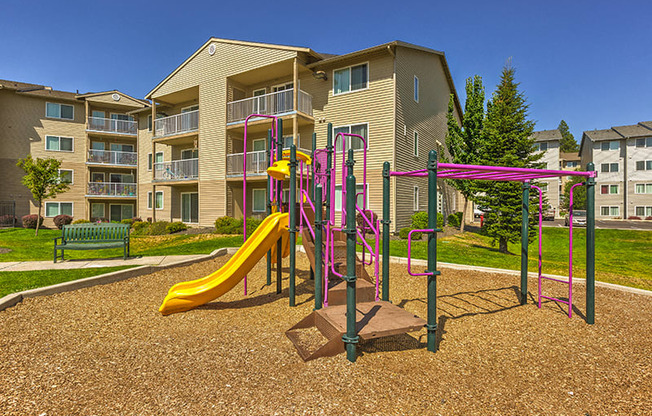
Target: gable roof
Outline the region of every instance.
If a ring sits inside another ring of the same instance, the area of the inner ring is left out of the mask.
[[[141,105],[146,106],[150,106],[150,104],[147,100],[139,99],[133,97],[127,94],[117,90],[109,90],[111,91],[95,92],[88,93],[82,94],[77,94],[75,98],[81,99],[85,99],[100,96],[107,95],[111,95],[115,93],[130,99]]]
[[[532,138],[534,138],[535,142],[547,141],[554,140],[561,140],[562,136],[560,130],[556,129],[551,130],[545,130],[534,132],[532,134]]]
[[[635,125],[621,126],[612,127],[613,131],[614,130],[624,137],[627,138],[646,136],[651,136],[652,132],[649,128],[644,127],[641,123]]]
[[[14,90],[16,93],[21,94],[39,97],[76,101],[76,93],[57,90],[55,90],[48,86],[37,84],[14,81],[6,80],[0,80],[0,89]]]
[[[584,131],[583,134],[579,152],[581,153],[586,138],[587,139],[593,141],[618,140],[626,138],[647,137],[652,135],[652,121],[643,121],[634,125],[616,126],[609,128],[610,129]]]

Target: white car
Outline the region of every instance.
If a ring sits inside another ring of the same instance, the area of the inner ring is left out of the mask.
[[[574,210],[573,213],[573,226],[586,227],[586,222],[587,220],[586,215],[586,210]],[[565,218],[565,226],[569,226],[569,214],[567,214]]]

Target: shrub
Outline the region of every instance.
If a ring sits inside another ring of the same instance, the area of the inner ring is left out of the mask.
[[[642,218],[638,216],[629,216],[628,219],[631,220],[641,220]]]
[[[647,220],[652,220],[652,216],[648,216],[644,219]]]
[[[139,217],[133,217],[132,220],[132,224],[136,222],[142,222],[142,219]]]
[[[38,217],[38,215],[34,214],[28,214],[30,215],[26,215],[21,218],[22,222],[24,228],[30,228],[35,229],[37,225],[37,221],[38,221],[39,227],[39,229],[43,222],[43,217]]]
[[[150,223],[141,221],[135,221],[132,225],[133,230],[134,228],[134,233],[142,233],[144,230],[150,226]]]
[[[152,223],[152,217],[147,217],[146,221],[149,223]]]
[[[170,223],[166,221],[158,221],[151,223],[151,224],[146,231],[145,235],[163,235],[168,234],[167,228]]]
[[[79,224],[90,223],[91,221],[84,219],[78,219],[80,220],[76,220],[71,223],[73,224]]]
[[[262,220],[255,217],[250,217],[252,218],[247,218],[247,235],[250,236],[258,227],[262,222]],[[244,221],[242,220],[238,220],[240,224],[240,228],[237,232],[238,234],[242,233]]]
[[[65,214],[61,214],[54,217],[54,223],[57,227],[58,229],[62,229],[62,226],[65,225],[71,224],[73,217],[70,216]]]
[[[412,221],[411,225],[412,229],[428,229],[428,212],[417,212],[411,216]],[[439,228],[443,227],[443,215],[440,211],[437,214],[437,227]]]
[[[103,223],[109,222],[110,221],[106,218],[102,217],[94,217],[93,219],[92,217],[92,222]]]
[[[124,219],[120,221],[121,224],[125,224],[132,225],[134,221],[133,219]]]
[[[405,227],[399,230],[399,237],[404,240],[407,240],[409,232],[412,230],[410,227]]]
[[[362,217],[362,215],[358,212],[356,215],[356,223],[358,228],[365,228],[368,230],[369,225],[368,224]],[[374,212],[370,210],[365,210],[365,215],[370,222],[374,225],[374,228],[376,226],[376,222],[378,218],[378,215]]]
[[[447,221],[448,221],[448,225],[459,228],[460,227],[463,214],[462,212],[456,212],[449,215]]]
[[[18,222],[18,218],[12,215],[7,214],[9,215],[6,215],[0,216],[0,225],[9,226],[14,226],[19,223]]]
[[[185,223],[181,222],[172,222],[166,226],[166,232],[170,234],[182,231],[187,229],[188,227]]]
[[[219,234],[235,234],[242,233],[242,221],[228,216],[216,218],[215,224],[216,232]],[[248,221],[248,229],[250,224],[250,221]]]

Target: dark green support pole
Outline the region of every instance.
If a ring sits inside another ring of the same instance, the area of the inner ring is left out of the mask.
[[[528,291],[527,287],[528,283],[528,263],[529,221],[529,196],[531,185],[528,181],[522,184],[522,219],[521,242],[521,278],[520,301],[521,305],[525,305],[527,302],[527,295]]]
[[[383,165],[383,169],[382,173],[383,177],[383,217],[382,221],[383,227],[382,256],[382,301],[389,301],[389,263],[390,251],[389,246],[390,234],[390,173],[389,175],[390,165],[386,160]]]
[[[290,177],[289,208],[289,231],[290,235],[289,274],[289,303],[291,307],[296,306],[295,270],[296,264],[296,235],[297,231],[296,222],[296,170],[297,166],[296,153],[296,145],[292,144],[290,148]]]
[[[322,185],[317,185],[315,191],[315,221],[314,225],[315,237],[315,247],[314,251],[315,263],[315,271],[314,288],[315,292],[314,296],[315,302],[315,310],[321,309],[323,304],[323,289],[322,284],[323,280],[321,263],[322,265],[322,215],[323,211],[322,206]]]
[[[347,234],[347,272],[343,279],[347,282],[346,295],[346,317],[347,327],[346,334],[341,336],[346,348],[347,359],[352,362],[356,362],[356,345],[359,339],[356,332],[356,224],[356,213],[355,209],[356,199],[356,179],[353,173],[353,149],[349,149],[347,164],[346,188],[349,190],[346,194],[346,205],[347,209],[345,234]]]
[[[331,220],[330,215],[331,188],[331,174],[332,170],[333,150],[332,123],[328,123],[327,128],[327,163],[326,172],[327,178],[326,201],[326,221],[328,222]]]
[[[595,320],[595,178],[592,177],[587,179],[586,184],[587,225],[586,238],[586,320],[588,324],[594,324]],[[594,171],[594,163],[587,163],[587,171]]]
[[[436,231],[428,234],[428,257],[427,261],[428,265],[427,297],[427,349],[432,352],[436,352],[437,312],[437,277],[440,273],[437,269],[437,236],[436,232],[437,228],[437,153],[434,149],[429,152],[429,158],[427,167],[428,173],[428,228]]]
[[[282,239],[277,240],[277,248],[276,252],[277,262],[277,284],[276,293],[279,294],[282,292],[282,249],[283,251],[282,243]],[[277,133],[276,137],[277,141],[277,151],[276,160],[282,160],[283,140],[283,123],[282,119],[277,119]],[[281,212],[282,208],[282,191],[280,186],[278,186],[276,198],[278,211],[276,212]]]
[[[316,200],[315,196],[316,190],[316,183],[315,179],[316,177],[314,169],[315,169],[315,161],[316,141],[316,137],[317,137],[316,133],[312,133],[312,156],[311,154],[312,161],[312,173],[309,179],[309,194],[311,199],[316,208]],[[310,280],[315,280],[315,271],[310,268]],[[301,203],[303,203],[303,195],[300,195]]]
[[[266,212],[267,216],[271,215],[271,201],[272,197],[271,192],[271,177],[267,175],[266,202]],[[270,248],[267,253],[266,259],[267,263],[266,278],[266,285],[270,286],[272,281],[271,276],[272,252]],[[272,156],[271,152],[273,140],[272,135],[272,129],[268,129],[267,151],[267,155],[268,161],[272,161]]]

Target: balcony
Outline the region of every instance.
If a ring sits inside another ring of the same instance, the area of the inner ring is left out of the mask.
[[[293,113],[297,110],[293,108],[293,97],[294,89],[285,90],[231,102],[227,103],[227,123],[235,123],[244,121],[249,115],[253,114],[276,115],[276,116]],[[312,96],[304,91],[299,90],[298,103],[298,111],[312,117]]]
[[[100,132],[104,133],[128,135],[137,135],[137,122],[133,120],[122,120],[105,118],[95,117],[88,117],[87,131]]]
[[[112,151],[100,150],[89,150],[87,162],[90,164],[96,164],[113,165],[133,167],[137,167],[137,153],[135,152]]]
[[[247,153],[247,175],[261,175],[266,174],[266,170],[268,166],[267,157],[267,151],[252,151]],[[227,176],[243,176],[244,159],[244,153],[227,154],[227,170],[226,172]]]
[[[154,163],[154,180],[161,181],[179,181],[196,180],[198,177],[198,158],[193,159],[173,160],[173,161]]]
[[[101,182],[88,182],[86,197],[111,197],[132,198],[136,198],[137,194],[137,184],[133,183],[123,183]]]
[[[199,110],[194,110],[167,117],[157,119],[155,122],[154,138],[166,137],[195,132],[198,130]]]

